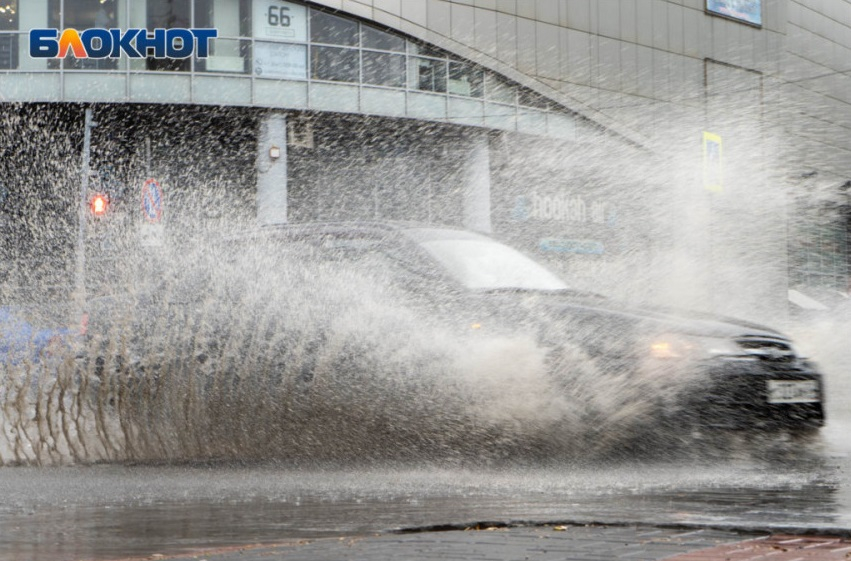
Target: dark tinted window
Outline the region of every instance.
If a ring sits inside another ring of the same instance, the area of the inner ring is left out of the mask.
[[[405,56],[387,53],[380,53],[364,51],[362,54],[363,58],[363,83],[393,87],[404,87],[405,79]]]
[[[14,69],[18,67],[18,54],[19,36],[11,34],[0,34],[0,69]],[[6,11],[0,14],[0,31],[17,30],[18,26],[18,12],[16,0],[7,1]]]
[[[412,82],[411,87],[419,90],[435,92],[446,92],[447,88],[446,79],[446,62],[442,61],[415,57],[410,57],[410,63],[412,66]]]
[[[311,10],[310,14],[310,33],[311,41],[315,43],[322,43],[349,46],[358,46],[358,23],[348,19],[315,10]]]
[[[425,56],[437,58],[448,58],[448,53],[440,48],[430,45],[410,42],[410,50],[411,54],[415,54]]]
[[[365,48],[381,50],[405,52],[405,40],[401,37],[392,34],[363,24],[362,29],[362,46]]]
[[[449,76],[448,91],[452,94],[469,96],[474,97],[483,97],[483,91],[484,71],[480,68],[468,64],[457,62],[449,62]]]
[[[516,90],[513,84],[507,80],[494,74],[488,73],[486,76],[486,95],[487,99],[498,102],[512,104],[516,103]]]
[[[311,50],[311,71],[312,79],[348,82],[357,82],[359,78],[359,59],[357,50],[333,47],[322,47],[314,46]]]
[[[518,103],[524,106],[540,109],[547,109],[551,106],[547,99],[533,91],[525,88],[519,88]]]
[[[48,19],[50,27],[61,27],[82,30],[90,28],[108,28],[117,26],[117,13],[115,0],[64,0],[64,12],[61,8],[60,0],[51,0],[48,4],[49,15]],[[107,70],[117,68],[117,61],[113,59],[79,59],[70,56],[61,61],[52,59],[48,62],[49,67],[58,67],[60,63],[67,69],[92,69]],[[179,2],[175,9],[179,11],[184,5]],[[152,29],[156,27],[171,27],[166,25],[148,26]],[[155,8],[159,8],[159,3],[155,2]],[[163,66],[168,66],[168,59],[163,59],[167,61]],[[1,6],[8,2],[0,2]],[[148,19],[150,25],[151,19],[150,15]]]

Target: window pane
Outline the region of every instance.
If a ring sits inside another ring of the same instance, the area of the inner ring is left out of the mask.
[[[400,88],[404,87],[405,81],[405,59],[404,55],[400,55],[385,53],[380,53],[364,51],[362,54],[363,58],[363,82],[369,84],[380,85]]]
[[[321,43],[352,46],[358,46],[358,23],[351,20],[316,10],[311,10],[310,29],[311,41],[315,43]]]
[[[322,47],[316,46],[311,48],[311,67],[313,79],[349,82],[357,82],[359,78],[359,59],[357,50],[332,47]]]
[[[18,54],[19,36],[11,34],[0,34],[0,69],[18,69]],[[18,30],[18,9],[17,0],[4,0],[0,6],[5,9],[0,14],[0,30],[7,31]]]
[[[445,268],[450,275],[466,287],[472,289],[525,288],[537,290],[559,290],[568,288],[564,282],[546,268],[514,249],[499,243],[488,240],[468,239],[440,239],[421,242],[420,245]]]
[[[219,0],[195,0],[195,28],[218,28],[220,37],[250,36],[250,4],[248,0],[230,0],[226,3]]]
[[[258,77],[284,79],[305,80],[307,76],[306,62],[307,58],[307,47],[303,45],[298,45],[282,43],[256,42],[254,46],[254,72]]]
[[[448,54],[446,51],[430,45],[417,43],[413,42],[409,42],[411,54],[415,54],[437,58],[447,58]]]
[[[115,0],[65,0],[63,11],[58,0],[51,0],[48,5],[49,15],[49,26],[59,28],[72,28],[80,30],[91,28],[109,28],[117,26],[117,9]],[[112,59],[77,59],[69,55],[64,61],[48,61],[48,67],[58,67],[58,63],[62,62],[65,69],[116,69],[118,60]]]
[[[483,78],[484,74],[483,70],[464,63],[449,62],[449,74],[448,93],[467,96],[478,97],[482,97],[483,93]]]
[[[364,48],[402,52],[405,52],[405,40],[401,37],[392,34],[363,24],[362,29],[362,45]]]
[[[551,106],[548,100],[539,94],[526,88],[520,88],[519,90],[518,103],[521,105],[541,109],[547,109]]]
[[[487,99],[500,103],[513,104],[516,102],[516,88],[510,82],[499,76],[487,72],[485,76],[486,92]]]
[[[18,11],[17,0],[4,0],[0,5],[1,10],[0,13],[0,29],[5,31],[18,29]]]
[[[7,34],[0,33],[0,70],[18,69],[18,45],[19,41],[17,35]]]
[[[251,45],[250,40],[226,39],[219,39],[211,43],[209,57],[205,59],[196,58],[196,71],[239,73],[249,73],[249,65]],[[303,59],[301,66],[303,71],[306,65]]]
[[[411,57],[409,69],[409,83],[411,88],[425,91],[438,92],[446,92],[446,62],[435,60],[416,57]]]
[[[191,12],[189,0],[147,0],[147,29],[166,28],[186,28],[191,27]],[[166,70],[189,71],[191,67],[191,59],[163,59],[147,58],[147,70]]]
[[[191,12],[189,0],[147,0],[147,11],[148,29],[165,28],[186,28],[191,27]],[[66,27],[67,25],[67,10],[68,0],[66,0]],[[94,0],[98,4],[101,0]],[[73,0],[77,2],[81,0]]]

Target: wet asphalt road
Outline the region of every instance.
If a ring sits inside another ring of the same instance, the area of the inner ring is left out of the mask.
[[[234,545],[279,542],[292,539],[366,535],[395,529],[494,522],[545,522],[673,524],[781,531],[808,529],[823,532],[851,529],[851,383],[845,366],[851,362],[844,353],[833,353],[834,361],[825,363],[829,376],[828,422],[821,445],[807,451],[794,442],[760,443],[748,438],[733,439],[721,459],[698,448],[693,455],[671,460],[659,449],[652,461],[622,461],[616,465],[590,466],[563,465],[512,469],[417,466],[359,469],[349,467],[320,470],[277,465],[133,466],[108,465],[58,468],[0,468],[0,561],[69,561],[135,558]]]
[[[680,461],[626,462],[616,466],[574,467],[568,465],[510,470],[412,467],[320,470],[277,466],[104,466],[42,469],[16,468],[0,470],[0,561],[111,559],[186,551],[201,545],[209,547],[279,541],[283,539],[363,535],[400,528],[496,521],[631,522],[645,524],[678,524],[741,528],[851,529],[851,451],[844,426],[828,427],[823,448],[817,453],[801,454],[789,443],[772,459],[757,457],[720,460],[699,455]]]

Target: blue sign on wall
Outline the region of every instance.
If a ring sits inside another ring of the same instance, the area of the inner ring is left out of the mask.
[[[757,25],[762,25],[762,13],[761,8],[762,0],[707,0],[706,6],[707,11]]]

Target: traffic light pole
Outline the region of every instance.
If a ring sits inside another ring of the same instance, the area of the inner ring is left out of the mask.
[[[88,194],[90,175],[91,130],[98,124],[93,121],[93,112],[91,108],[85,108],[85,120],[84,141],[82,157],[82,164],[78,214],[78,231],[76,249],[75,291],[74,298],[77,317],[72,319],[76,322],[80,321],[85,310],[86,294],[86,263],[85,252]]]

